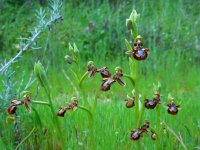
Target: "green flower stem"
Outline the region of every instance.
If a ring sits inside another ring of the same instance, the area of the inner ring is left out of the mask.
[[[94,136],[93,121],[93,113],[89,110],[90,108],[89,102],[88,102],[86,94],[82,86],[84,79],[88,76],[89,72],[87,72],[89,71],[85,72],[82,76],[79,81],[79,87],[83,95],[83,97],[85,104],[87,107],[79,106],[79,108],[86,111],[88,115],[89,126],[90,134],[90,143],[92,149],[94,145]]]
[[[84,73],[79,81],[79,86],[81,87],[84,80],[87,76],[89,73],[88,71]]]
[[[83,98],[86,106],[89,107],[89,103],[87,99],[86,94],[82,86],[84,80],[87,76],[89,74],[88,70],[87,72],[85,72],[82,76],[79,81],[79,87],[83,95]]]
[[[28,138],[32,135],[36,128],[34,126],[33,128],[29,134],[16,146],[15,150],[17,150]]]
[[[128,78],[131,82],[132,86],[135,87],[135,82],[133,78],[129,75],[127,74],[123,74],[123,78],[124,77]]]
[[[159,129],[160,123],[160,108],[159,104],[156,108],[156,126],[158,129],[157,130],[157,134],[155,135],[162,135],[160,134],[161,130],[160,127]],[[158,137],[156,141],[156,149],[159,149],[160,138]]]
[[[49,91],[47,91],[47,94],[49,102],[50,108],[52,113],[53,119],[56,125],[59,137],[61,140],[62,146],[64,149],[65,145],[64,147],[65,144],[61,129],[60,125],[57,118],[56,113],[53,107],[52,98],[52,97]]]
[[[45,105],[49,106],[51,105],[47,102],[39,101],[32,101],[30,102],[34,104]]]
[[[139,100],[138,85],[138,61],[131,58],[129,60],[130,71],[130,75],[134,82],[134,87],[133,87],[135,90],[135,105],[136,111],[135,116],[135,120],[137,120],[137,126],[139,126],[140,120],[141,119],[139,109]]]
[[[92,112],[88,109],[86,107],[78,105],[80,106],[77,107],[87,112],[91,119],[92,117],[93,119],[93,115]]]

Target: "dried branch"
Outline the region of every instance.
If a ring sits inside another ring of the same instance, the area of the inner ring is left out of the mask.
[[[17,53],[18,54],[9,60],[9,61],[2,65],[2,67],[0,69],[0,74],[1,74],[6,71],[7,68],[16,61],[17,58],[21,57],[21,56],[23,53],[25,51],[35,42],[43,30],[45,30],[45,28],[51,28],[51,27],[54,23],[58,21],[63,20],[63,18],[60,12],[62,5],[62,3],[58,0],[56,1],[52,1],[50,4],[50,15],[46,21],[46,15],[45,11],[41,9],[38,11],[37,12],[36,16],[38,19],[38,24],[31,33],[33,35],[28,38],[24,38],[22,37],[18,39],[22,40],[26,40],[26,42],[21,44],[22,46],[21,50]],[[39,49],[37,48],[32,48],[35,49]]]

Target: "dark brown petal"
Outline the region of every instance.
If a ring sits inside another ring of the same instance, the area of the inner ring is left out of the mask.
[[[117,81],[120,85],[125,86],[126,85],[124,81],[120,78],[118,78]]]
[[[64,113],[65,114],[67,109],[64,107],[62,108],[61,108],[57,114],[57,116],[64,117]]]
[[[25,106],[28,112],[30,112],[30,102],[29,101],[25,101]]]
[[[13,105],[10,106],[6,109],[7,113],[11,114],[15,114],[16,110],[17,110],[17,106]]]

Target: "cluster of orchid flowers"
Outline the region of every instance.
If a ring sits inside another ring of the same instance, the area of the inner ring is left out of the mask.
[[[160,96],[161,97],[159,92],[157,91],[155,92],[154,93],[155,96],[151,99],[145,99],[144,103],[144,107],[147,109],[152,109],[156,108],[156,107],[158,104],[162,104],[160,100]],[[171,102],[170,103],[166,105],[167,109],[167,112],[172,115],[176,115],[178,112],[180,105],[176,105],[174,102],[174,98],[170,98]],[[129,108],[131,108],[135,106],[135,90],[133,90],[132,93],[132,97],[127,96],[129,97],[126,100],[125,98],[126,103],[126,107]]]
[[[115,82],[118,82],[121,86],[125,86],[126,85],[124,81],[122,79],[123,75],[123,71],[120,67],[116,67],[115,70],[115,74],[113,75],[108,71],[108,67],[103,67],[99,69],[97,69],[92,61],[88,61],[87,68],[89,75],[90,78],[95,76],[94,75],[99,72],[102,78],[101,90],[104,91],[108,91]],[[136,37],[136,40],[131,51],[126,52],[127,54],[132,56],[134,59],[139,60],[145,60],[148,56],[149,52],[149,48],[143,48],[143,45],[141,41],[142,37],[140,35]],[[152,140],[156,140],[156,134],[154,130],[150,129],[150,123],[146,120],[145,124],[131,131],[131,135],[130,136],[131,140],[138,140],[144,134],[151,132],[151,138]],[[15,99],[11,101],[10,105],[6,110],[8,114],[15,114],[17,109],[19,105],[25,105],[26,109],[30,112],[30,98],[31,100],[30,94],[25,94],[25,98],[21,100],[17,100]],[[75,111],[78,107],[78,100],[76,97],[72,97],[72,103],[67,103],[64,107],[63,105],[57,113],[57,116],[64,117],[65,113],[69,110]],[[157,91],[153,93],[155,96],[151,99],[145,99],[144,103],[144,107],[148,109],[152,109],[156,108],[157,105],[162,104],[160,100],[161,94],[160,96],[160,92]],[[180,106],[175,104],[173,98],[171,98],[171,102],[170,103],[166,105],[167,109],[167,112],[172,115],[176,115],[178,112]],[[133,89],[132,93],[132,97],[128,97],[125,101],[126,101],[126,106],[127,108],[131,108],[135,106],[135,93]],[[139,98],[140,100],[140,95]]]
[[[70,110],[75,111],[77,109],[78,105],[78,99],[76,97],[72,97],[72,101],[73,101],[71,104],[67,103],[66,106],[62,106],[59,111],[58,110],[57,116],[64,117],[65,114],[67,110]]]
[[[10,106],[6,109],[7,113],[11,115],[16,114],[16,109],[17,111],[18,106],[22,105],[26,105],[25,106],[28,112],[30,112],[30,101],[31,99],[30,94],[26,94],[24,99],[20,100],[13,99],[10,103]],[[67,110],[70,110],[75,111],[77,109],[78,105],[78,99],[76,97],[72,97],[72,101],[73,101],[71,104],[67,103],[66,106],[62,106],[58,112],[57,115],[58,116],[64,117],[65,114]]]
[[[159,104],[161,104],[160,99],[160,94],[159,92],[155,92],[154,96],[155,94],[155,97],[154,98],[149,100],[150,99],[145,99],[145,107],[148,109],[153,109]],[[172,101],[168,104],[167,105],[167,112],[172,115],[176,115],[178,112],[180,105],[176,105],[174,102],[174,98],[170,98],[171,100]]]
[[[106,91],[110,90],[111,86],[112,85],[116,82],[118,82],[121,86],[125,86],[125,82],[122,79],[123,73],[121,68],[120,67],[116,67],[115,69],[116,73],[113,75],[108,71],[108,67],[105,67],[98,69],[92,64],[95,64],[91,61],[89,61],[87,65],[87,68],[89,73],[89,77],[93,77],[96,73],[100,73],[103,79],[102,80],[101,89],[102,91]]]
[[[126,54],[130,55],[131,56],[135,59],[139,61],[142,60],[144,60],[148,57],[149,53],[149,49],[147,48],[143,48],[143,43],[141,42],[142,38],[139,34],[136,38],[135,42],[133,45],[133,46],[132,50],[126,52]],[[138,128],[131,131],[131,135],[130,136],[131,140],[138,140],[144,133],[148,133],[149,131],[149,124],[151,124],[147,121],[145,124]],[[150,109],[154,109],[157,105],[161,104],[160,97],[160,92],[157,91],[153,94],[156,95],[152,98],[154,99],[145,99],[144,106],[145,108]],[[171,102],[170,103],[166,105],[167,109],[167,112],[172,115],[176,115],[178,112],[180,105],[176,105],[173,98],[170,98]],[[132,97],[128,97],[125,101],[126,101],[126,106],[127,108],[131,108],[135,106],[135,92],[133,89],[132,94],[133,94]],[[152,130],[150,130],[152,134],[151,133],[151,138],[152,140],[156,140],[156,135],[154,131]],[[140,100],[140,97],[139,98]]]
[[[143,125],[138,128],[132,130],[130,135],[130,139],[136,141],[134,140],[139,140],[141,136],[142,138],[143,134],[147,134],[147,133],[151,132],[151,138],[152,140],[156,140],[156,133],[151,129],[150,131],[150,124],[147,120],[144,125]]]

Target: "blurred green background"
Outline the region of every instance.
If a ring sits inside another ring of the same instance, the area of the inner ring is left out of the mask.
[[[176,118],[172,116],[167,115],[165,109],[162,111],[160,121],[164,121],[168,122],[175,132],[180,133],[188,149],[200,149],[200,123],[199,115],[200,103],[200,95],[199,91],[200,87],[200,81],[199,77],[200,71],[199,67],[200,61],[200,0],[92,0],[67,0],[63,2],[63,7],[61,11],[64,18],[62,22],[56,23],[50,31],[47,29],[42,33],[35,44],[42,48],[37,50],[28,49],[8,70],[6,75],[1,75],[0,80],[5,81],[0,84],[1,96],[0,113],[3,118],[0,122],[0,135],[2,139],[0,143],[6,149],[13,148],[13,140],[12,125],[6,125],[5,120],[6,114],[5,109],[9,104],[10,99],[19,97],[20,86],[23,87],[28,80],[33,68],[35,62],[40,60],[48,70],[48,76],[53,90],[53,96],[56,101],[55,108],[59,108],[68,97],[75,96],[76,93],[64,76],[63,71],[64,69],[73,82],[74,76],[70,70],[76,71],[78,78],[87,70],[86,65],[88,61],[93,60],[98,67],[108,66],[113,73],[115,66],[121,66],[125,72],[129,72],[128,57],[125,53],[127,50],[125,46],[125,38],[131,41],[130,33],[126,28],[126,18],[128,18],[134,7],[140,15],[138,23],[138,30],[143,39],[144,46],[150,48],[150,54],[147,60],[139,64],[139,85],[140,93],[145,97],[152,97],[153,83],[161,82],[163,98],[167,104],[167,97],[168,93],[172,94],[181,106],[181,110]],[[85,83],[85,89],[90,90],[89,97],[93,98],[93,93],[98,91],[100,103],[97,108],[95,134],[97,149],[128,149],[135,148],[133,142],[129,140],[129,131],[134,128],[132,118],[133,111],[128,111],[124,106],[123,101],[127,94],[131,94],[132,89],[130,83],[126,80],[127,85],[124,89],[117,85],[113,86],[111,91],[104,93],[99,92],[101,81],[96,79],[88,79]],[[48,2],[45,0],[0,0],[0,64],[17,54],[20,41],[16,38],[23,37],[30,37],[30,32],[36,24],[35,12],[40,8],[48,9]],[[68,140],[69,149],[83,148],[87,143],[87,134],[85,130],[86,124],[84,119],[84,115],[77,111],[78,115],[69,116],[63,123],[68,126],[66,135]],[[68,43],[76,43],[81,59],[77,70],[77,64],[68,65],[63,57],[69,53]],[[168,135],[161,140],[159,149],[182,149],[178,141],[171,135]],[[21,111],[21,115],[23,127],[23,137],[30,132],[33,118]],[[80,130],[81,138],[83,146],[74,146],[76,140],[74,138],[70,139],[71,135],[75,135],[73,129],[75,123]],[[45,99],[45,95],[41,89],[37,94],[37,84],[35,83],[29,90],[35,95],[39,94],[38,99]],[[144,137],[142,147],[146,149],[154,149],[156,144]],[[40,113],[44,112],[43,126],[48,126],[48,119],[49,112],[43,107],[38,106]],[[155,123],[155,114],[146,112],[143,120],[148,119]],[[34,138],[33,140],[21,148],[35,148]],[[9,72],[14,72],[14,75],[9,76]],[[112,129],[110,128],[109,124],[113,124]],[[48,141],[46,138],[41,144]],[[5,133],[9,131],[9,136]],[[50,147],[41,147],[48,149]],[[51,123],[50,128],[54,125]]]

